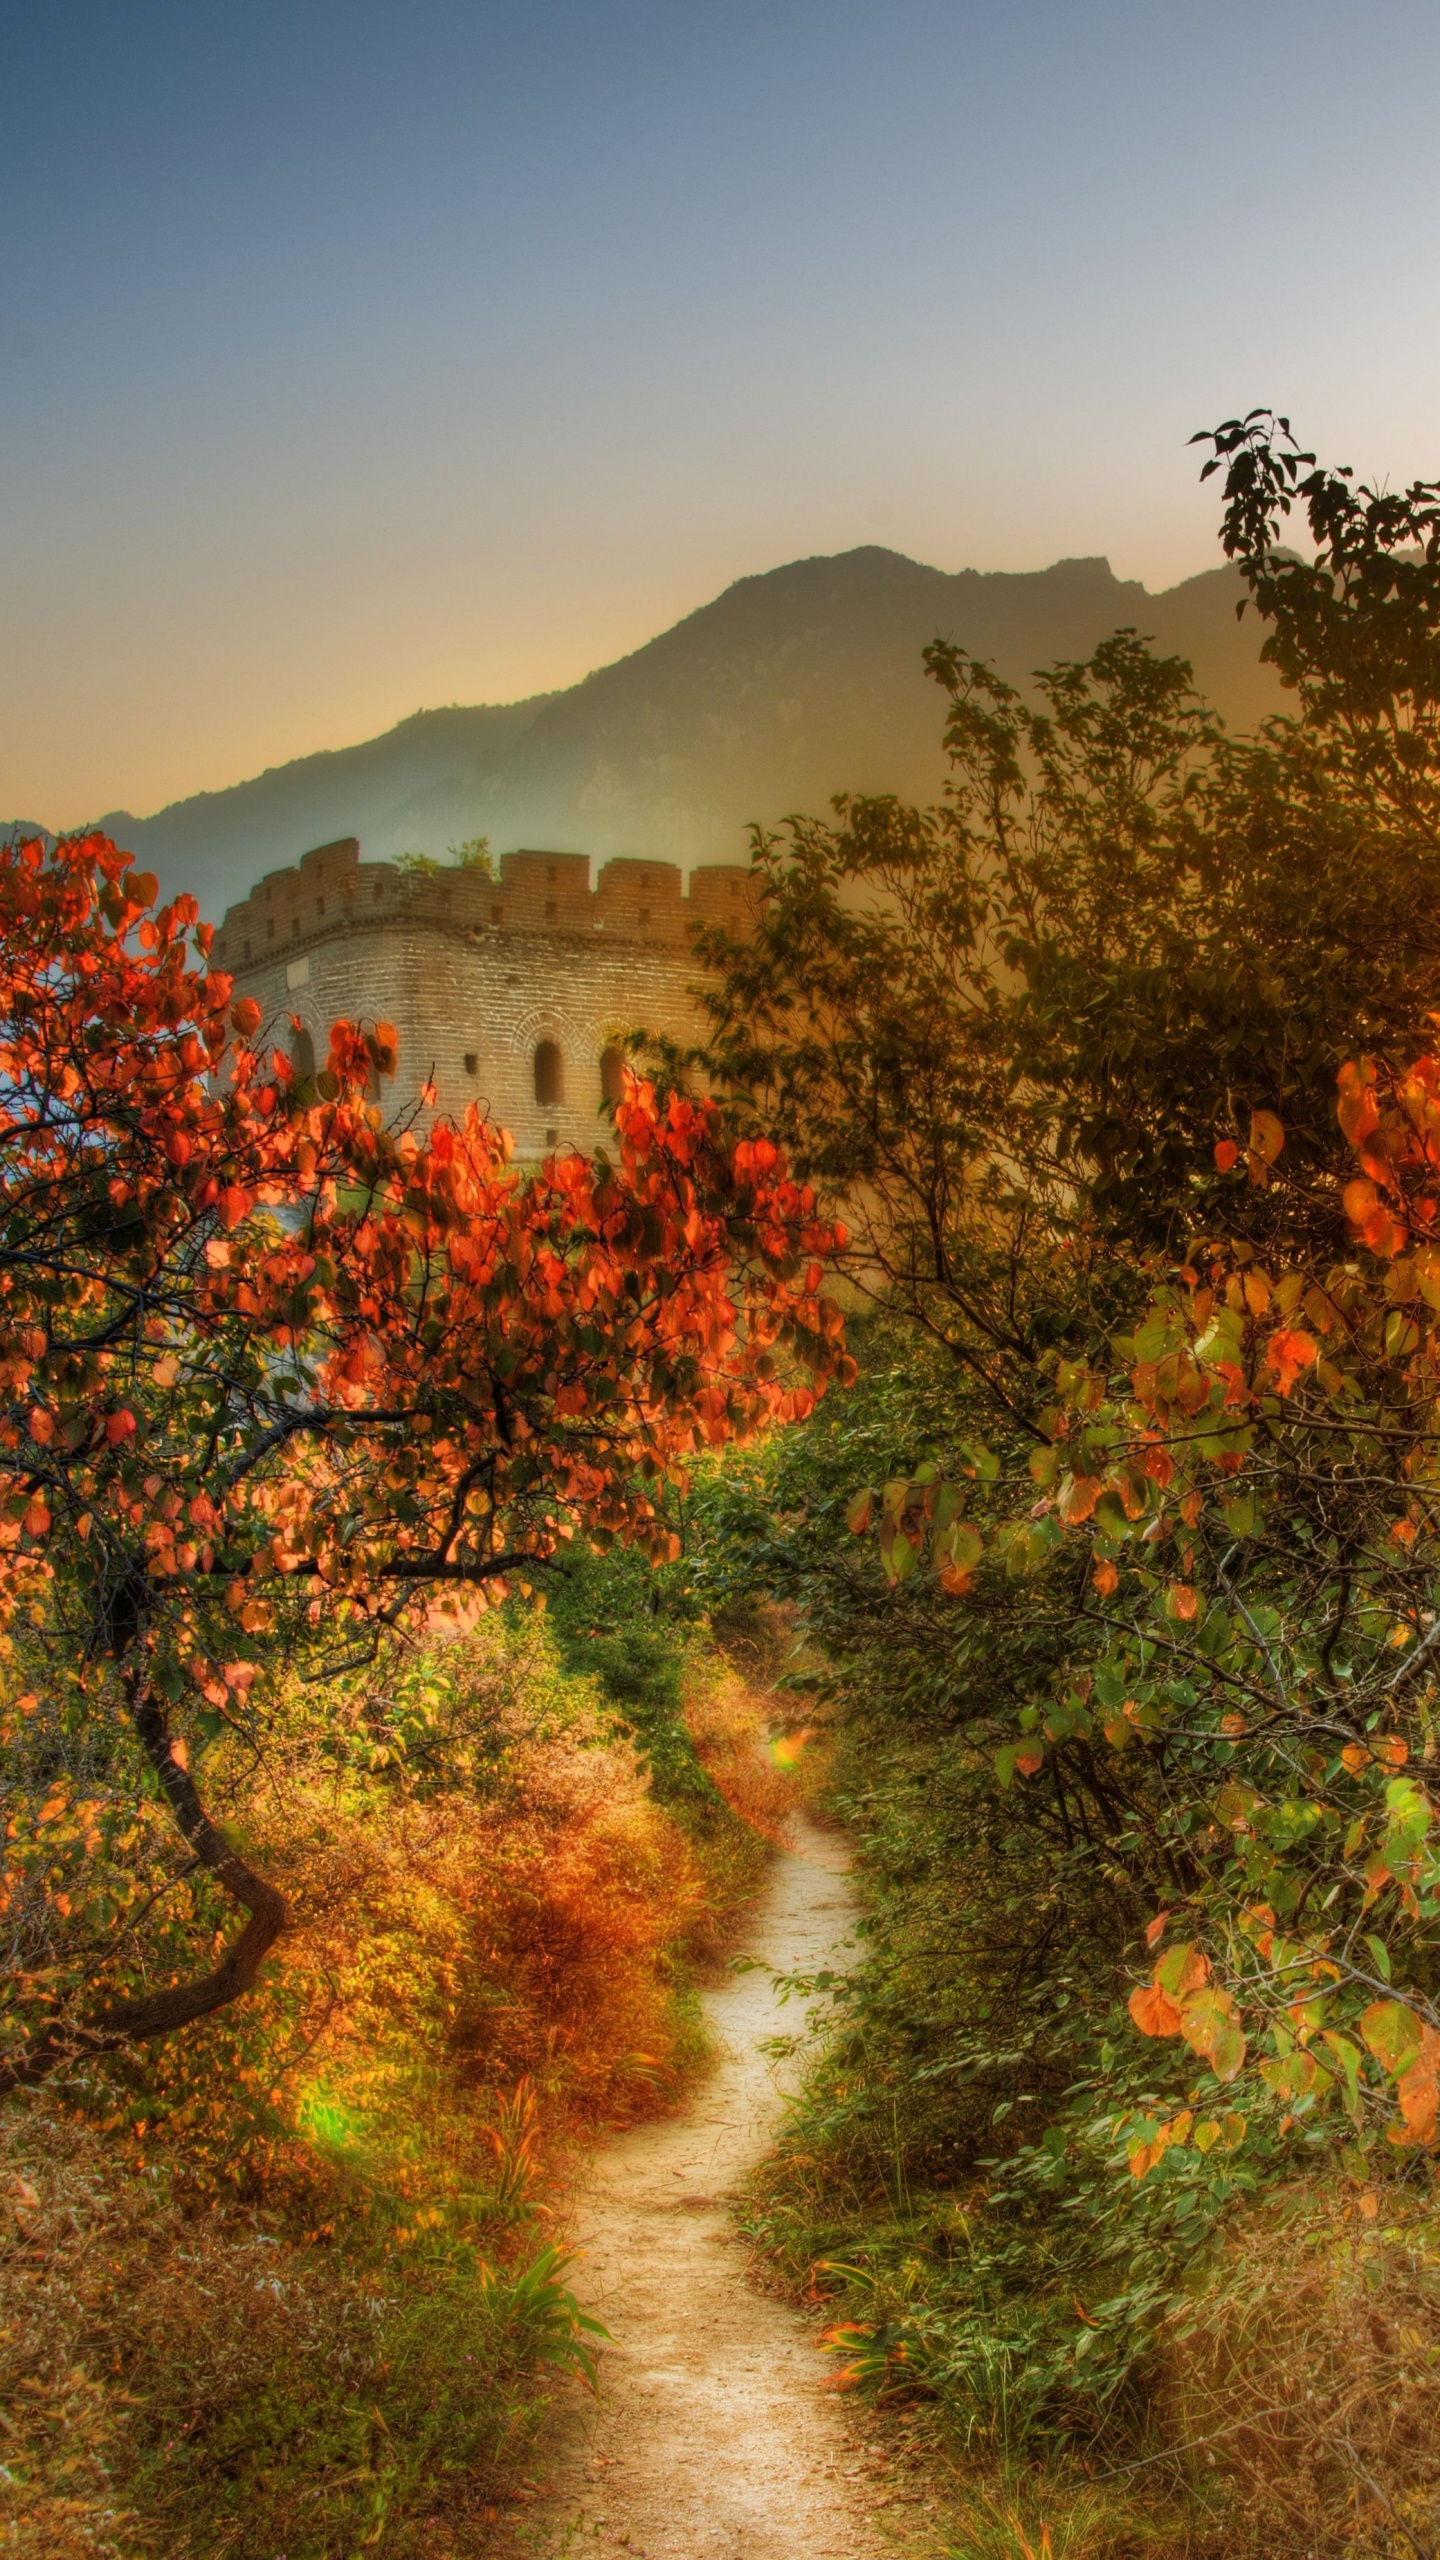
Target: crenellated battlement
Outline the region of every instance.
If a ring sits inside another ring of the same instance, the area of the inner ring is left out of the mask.
[[[502,856],[498,881],[481,865],[408,873],[394,864],[362,862],[357,838],[349,838],[312,849],[296,865],[265,875],[246,899],[229,907],[215,942],[216,964],[236,972],[376,917],[406,922],[435,921],[467,930],[599,934],[683,945],[695,923],[744,919],[752,889],[751,873],[743,866],[712,866],[693,872],[687,898],[677,866],[630,857],[614,858],[602,867],[592,891],[588,856],[521,849]]]
[[[392,1020],[401,1036],[397,1104],[435,1082],[442,1112],[480,1099],[529,1155],[559,1143],[594,1144],[602,1100],[616,1089],[618,1038],[641,1026],[689,1043],[701,1034],[692,937],[697,925],[724,922],[743,929],[752,910],[753,876],[744,865],[710,866],[693,872],[687,896],[677,866],[630,856],[606,862],[591,887],[588,856],[522,848],[502,856],[497,879],[485,864],[410,871],[389,863],[365,863],[354,837],[313,848],[294,865],[268,874],[224,915],[213,960],[259,1001],[272,1035],[304,1063],[325,1053],[331,1020],[343,1017]]]

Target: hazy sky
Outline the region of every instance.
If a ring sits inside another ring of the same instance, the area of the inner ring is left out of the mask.
[[[1213,562],[1214,495],[1197,491],[1189,431],[1260,399],[1285,407],[1328,456],[1397,478],[1440,469],[1440,11],[1435,0],[988,0],[198,0],[13,0],[0,21],[7,146],[0,242],[0,338],[6,389],[0,505],[0,812],[71,824],[118,804],[139,812],[311,749],[360,739],[425,703],[506,699],[565,683],[636,645],[743,573],[876,540],[945,567],[1025,568],[1092,551],[1159,587]]]

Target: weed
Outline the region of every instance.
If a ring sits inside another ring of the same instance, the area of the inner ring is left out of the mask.
[[[499,2342],[497,2370],[522,2375],[559,2372],[580,2374],[593,2389],[598,2386],[595,2358],[586,2340],[609,2341],[610,2333],[598,2319],[584,2311],[563,2279],[573,2259],[559,2244],[549,2244],[528,2267],[511,2273],[486,2271],[481,2290]]]

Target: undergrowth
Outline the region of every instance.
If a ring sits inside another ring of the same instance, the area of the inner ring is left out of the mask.
[[[1206,2154],[1176,2149],[1142,2182],[1128,2174],[1124,2121],[1147,2105],[1172,2114],[1185,2090],[1141,2085],[1155,2049],[1130,2057],[1083,2008],[1061,2041],[1019,2003],[997,2035],[981,2016],[984,1963],[1004,1922],[1003,1868],[938,1864],[945,1789],[935,1768],[919,1788],[913,1744],[890,1755],[873,1726],[854,1726],[843,1745],[837,1797],[870,1844],[865,1962],[845,1985],[823,1985],[843,2022],[746,2197],[744,2229],[789,2292],[822,2314],[838,2382],[894,2410],[929,2407],[929,2439],[949,2491],[955,2560],[1143,2560],[1234,2560],[1282,2547],[1299,2555],[1431,2560],[1440,2516],[1440,2228],[1427,2173],[1230,2111]],[[983,1899],[990,1928],[966,1954],[966,1920]],[[1116,2112],[1128,2066],[1128,2109]]]
[[[626,1641],[628,1601],[599,1566],[586,1582],[584,1628],[518,1609],[316,1699],[275,1673],[276,1750],[255,1765],[222,1729],[206,1756],[206,1787],[289,1898],[296,1921],[251,1999],[170,2043],[72,2070],[2,2110],[0,2546],[28,2560],[340,2559],[341,2554],[483,2549],[497,2498],[522,2464],[547,2384],[561,2373],[587,2377],[599,2341],[576,2293],[555,2217],[557,2188],[575,2140],[673,2101],[703,2058],[696,1989],[756,1886],[789,1785],[764,1752],[767,1708],[714,1652],[693,1613],[658,1614]],[[178,1971],[225,1917],[171,1843],[117,1728],[108,1756],[67,1730],[60,1690],[46,1691],[43,1648],[14,1660],[3,1750],[10,1801],[29,1810],[8,1867],[12,2045],[62,2005]]]
[[[783,1445],[729,1462],[702,1490],[705,1536],[698,1565],[711,1606],[767,1594],[794,1612],[809,1684],[839,1740],[828,1803],[857,1844],[866,1907],[859,1969],[824,1990],[840,2022],[774,2154],[752,2181],[742,2218],[762,2261],[823,2320],[839,2381],[893,2408],[926,2409],[939,2463],[951,2473],[953,2550],[965,2560],[1061,2560],[1229,2560],[1273,2549],[1278,2518],[1286,2553],[1429,2560],[1440,2546],[1440,2477],[1432,2396],[1440,2387],[1440,2221],[1425,2158],[1357,2138],[1347,2120],[1284,2112],[1264,2088],[1220,2089],[1181,2042],[1137,2037],[1125,2012],[1130,1957],[1154,1904],[1135,1889],[1133,1846],[1118,1824],[1105,1840],[1067,1839],[1048,1797],[997,1784],[994,1755],[1064,1632],[1070,1597],[1005,1582],[963,1611],[915,1583],[892,1593],[843,1521],[854,1485],[912,1471],[954,1422],[944,1372],[879,1326],[869,1330],[860,1384]],[[1133,2175],[1139,2135],[1190,2118],[1193,2132]]]

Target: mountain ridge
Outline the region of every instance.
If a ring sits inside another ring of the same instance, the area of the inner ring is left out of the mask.
[[[266,871],[288,865],[313,843],[356,834],[368,860],[414,851],[443,855],[448,843],[486,833],[498,848],[526,842],[608,858],[620,852],[680,863],[744,859],[748,822],[774,825],[792,812],[823,807],[841,789],[933,799],[943,781],[942,704],[921,663],[923,645],[937,636],[960,642],[1023,686],[1038,666],[1086,654],[1114,629],[1131,625],[1194,665],[1197,685],[1234,728],[1247,728],[1282,701],[1273,676],[1259,665],[1257,625],[1235,621],[1241,583],[1230,569],[1209,570],[1156,594],[1115,574],[1103,556],[1064,560],[1034,572],[941,571],[881,546],[865,545],[748,574],[647,642],[567,688],[504,705],[454,705],[413,713],[376,737],[269,767],[240,783],[177,800],[146,818],[116,809],[97,822],[157,872],[166,895],[188,888],[214,918]]]

